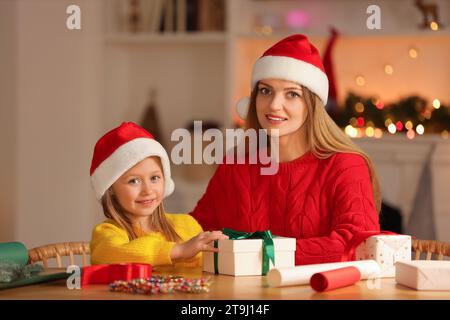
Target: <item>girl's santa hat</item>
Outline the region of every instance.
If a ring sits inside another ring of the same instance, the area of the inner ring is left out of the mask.
[[[115,128],[107,133],[99,139],[95,146],[90,171],[91,180],[97,199],[100,200],[106,191],[120,176],[139,162],[148,157],[155,156],[160,157],[164,176],[165,185],[164,188],[164,197],[166,197],[174,191],[174,183],[171,178],[170,165],[168,154],[159,142],[157,142],[151,134],[141,127],[131,122],[124,122],[119,127]]]
[[[265,79],[280,79],[295,82],[306,87],[313,92],[320,98],[325,106],[327,102],[329,83],[318,51],[309,41],[305,35],[297,34],[288,37],[280,41],[267,50],[256,62],[253,69],[251,83],[251,91],[258,81]],[[246,119],[250,100],[247,96],[239,101],[237,107],[237,113],[242,119]]]

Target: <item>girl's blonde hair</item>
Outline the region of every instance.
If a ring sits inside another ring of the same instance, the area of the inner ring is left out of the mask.
[[[108,218],[116,222],[119,226],[127,232],[130,241],[138,238],[142,233],[139,229],[134,226],[115,196],[112,190],[111,186],[102,197],[101,202],[104,214]],[[166,217],[163,202],[161,202],[150,217],[150,228],[156,232],[161,232],[164,237],[169,241],[174,242],[179,242],[182,240]]]
[[[368,155],[357,146],[351,140],[337,125],[328,114],[325,109],[324,105],[317,95],[304,86],[302,86],[304,100],[307,107],[308,114],[305,122],[307,143],[311,151],[317,158],[322,159],[328,158],[334,154],[340,152],[359,154],[366,160],[369,170],[373,194],[377,212],[379,213],[381,209],[381,194],[377,175],[373,164]],[[245,124],[245,129],[260,129],[261,127],[258,121],[256,111],[256,99],[258,92],[258,82],[255,86],[252,91],[249,108]]]

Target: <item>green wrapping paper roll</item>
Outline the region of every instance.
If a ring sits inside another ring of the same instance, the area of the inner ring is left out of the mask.
[[[0,290],[10,288],[29,285],[38,283],[67,278],[70,274],[66,273],[65,270],[52,268],[44,270],[41,264],[28,265],[28,261],[29,257],[27,248],[20,242],[8,242],[6,243],[0,243],[0,280],[2,279],[5,281],[0,281]]]
[[[6,243],[0,243],[0,263],[13,263],[21,266],[25,266],[28,261],[28,251],[26,247],[22,243],[18,242],[8,242]]]

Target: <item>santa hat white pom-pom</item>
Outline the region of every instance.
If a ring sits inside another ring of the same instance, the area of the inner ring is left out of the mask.
[[[250,103],[250,98],[248,97],[243,97],[245,98],[241,98],[238,102],[236,108],[237,113],[241,119],[245,120],[247,116]]]

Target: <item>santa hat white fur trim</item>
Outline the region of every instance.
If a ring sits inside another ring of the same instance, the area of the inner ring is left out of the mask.
[[[327,76],[322,70],[311,64],[298,59],[282,56],[265,56],[257,60],[253,70],[251,87],[253,88],[258,81],[265,79],[281,79],[295,82],[306,87],[316,94],[322,101],[324,105],[326,105],[328,97],[329,84]]]
[[[126,143],[118,148],[106,159],[98,166],[91,176],[91,180],[97,199],[100,200],[106,191],[120,176],[139,162],[148,157],[155,156],[160,157],[165,181],[164,192],[164,197],[169,196],[174,190],[174,183],[171,178],[170,167],[170,162],[167,153],[160,143],[153,139],[145,138],[137,138]]]
[[[264,79],[281,79],[295,82],[306,87],[316,94],[320,98],[324,105],[326,105],[328,97],[329,84],[327,76],[323,71],[312,64],[297,59],[284,56],[264,56],[257,60],[254,66],[251,83],[251,88],[253,89],[257,82]],[[238,103],[237,108],[238,115],[243,119],[246,117],[248,110],[249,103],[241,102],[242,98]]]

